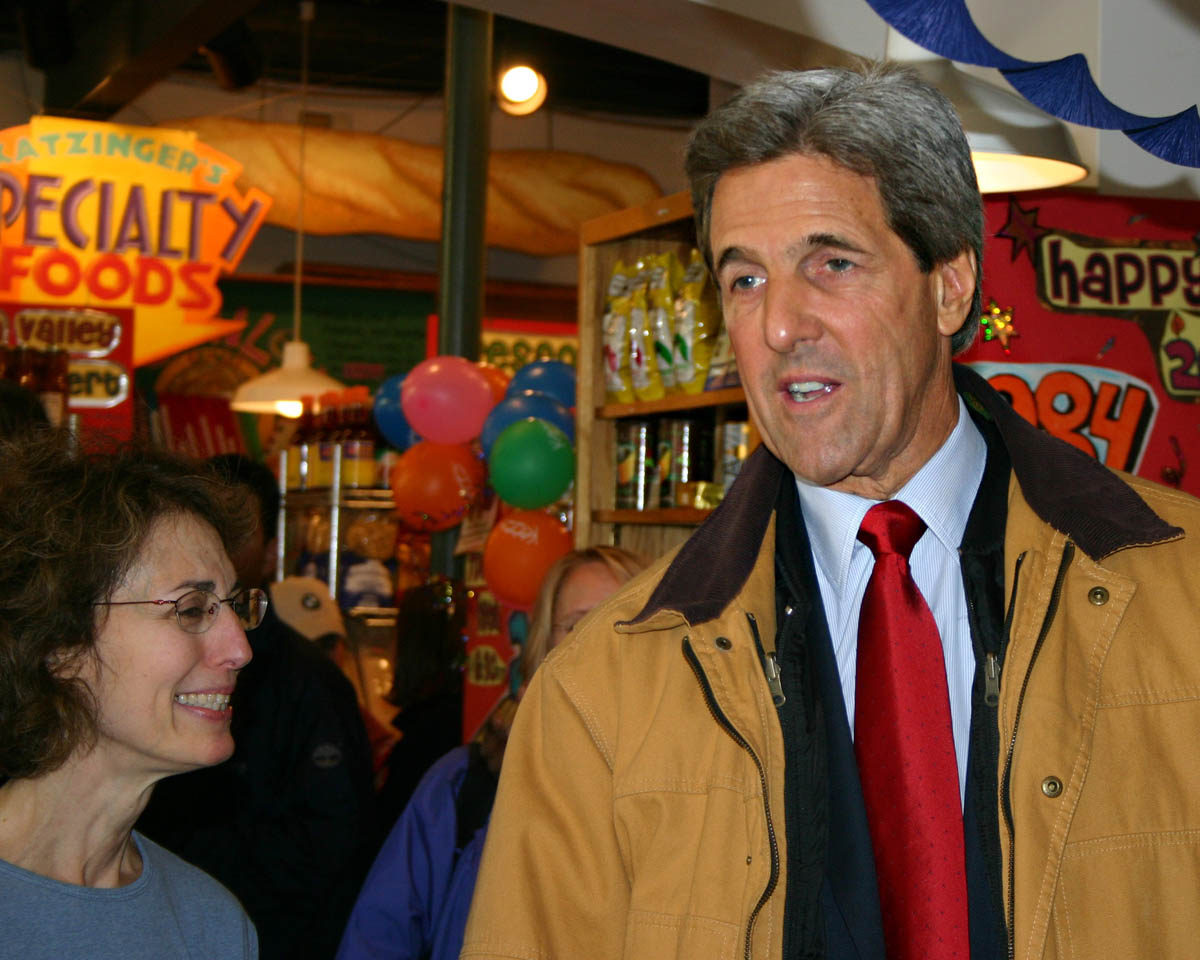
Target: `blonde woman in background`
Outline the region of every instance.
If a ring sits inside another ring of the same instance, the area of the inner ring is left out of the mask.
[[[458,956],[504,750],[517,702],[509,698],[498,706],[476,740],[445,755],[425,775],[379,853],[355,905],[337,956],[338,960],[454,960]],[[547,571],[533,609],[530,631],[520,658],[521,675],[525,682],[582,617],[644,568],[644,560],[620,548],[601,546],[569,552]]]

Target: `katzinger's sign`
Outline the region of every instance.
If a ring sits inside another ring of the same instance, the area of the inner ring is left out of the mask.
[[[194,132],[123,126],[51,117],[34,117],[28,125],[0,131],[0,300],[47,307],[132,308],[135,316],[133,354],[134,366],[154,361],[194,345],[241,329],[243,323],[213,319],[221,304],[217,278],[235,269],[269,210],[271,199],[255,188],[242,194],[233,186],[242,169],[235,160],[199,142]]]

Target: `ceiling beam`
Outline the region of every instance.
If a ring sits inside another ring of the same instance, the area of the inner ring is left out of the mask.
[[[45,107],[46,113],[98,119],[107,119],[193,54],[199,46],[212,39],[257,5],[257,0],[119,0],[108,2],[96,0],[75,6],[71,30],[78,41],[70,61],[46,70]]]

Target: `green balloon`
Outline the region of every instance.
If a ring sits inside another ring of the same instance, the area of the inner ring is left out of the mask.
[[[490,481],[497,494],[505,503],[524,509],[537,509],[553,503],[563,495],[574,477],[575,461],[572,445],[562,430],[544,420],[529,418],[512,423],[502,431],[494,442],[489,459]]]

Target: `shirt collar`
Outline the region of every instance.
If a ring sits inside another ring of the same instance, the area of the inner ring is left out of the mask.
[[[939,449],[898,492],[895,498],[904,502],[920,516],[929,530],[950,553],[956,552],[961,542],[986,462],[986,444],[959,397],[957,422],[950,435]],[[858,531],[866,513],[877,501],[807,483],[797,477],[796,484],[816,561],[826,579],[840,595],[847,581]]]
[[[1184,537],[1183,529],[1167,523],[1119,476],[1076,448],[1027,423],[1008,401],[967,365],[953,364],[956,387],[969,409],[996,428],[1019,488],[1019,496],[1044,524],[1067,535],[1094,561],[1123,549],[1155,545]],[[703,623],[721,614],[748,582],[777,506],[782,484],[788,483],[792,473],[762,444],[744,464],[727,496],[669,563],[643,608],[629,623],[643,623],[664,609],[679,611],[692,623]]]

